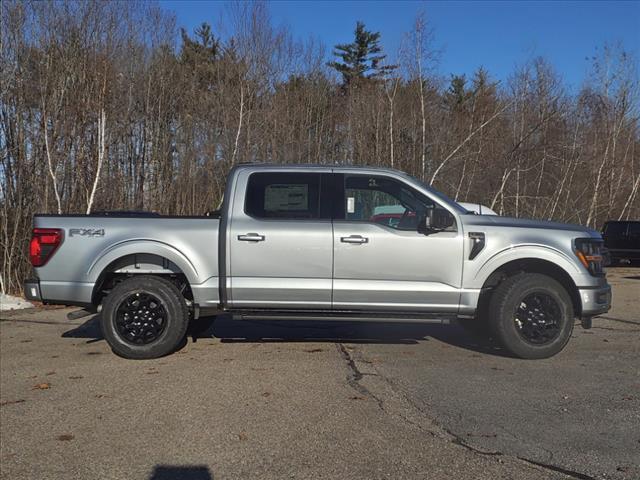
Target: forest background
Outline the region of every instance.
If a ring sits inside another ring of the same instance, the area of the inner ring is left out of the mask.
[[[436,74],[435,66],[440,56],[427,12],[418,13],[397,52],[382,52],[381,34],[360,23],[344,35],[352,41],[327,48],[318,41],[295,39],[288,28],[274,25],[266,2],[231,3],[224,14],[228,31],[223,38],[206,23],[190,32],[177,28],[175,14],[152,2],[5,1],[1,4],[0,55],[0,282],[3,292],[17,292],[30,270],[28,246],[34,213],[85,213],[103,210],[146,210],[175,215],[201,214],[219,206],[229,168],[243,162],[311,163],[384,166],[404,170],[458,200],[482,203],[504,215],[571,222],[599,228],[606,219],[640,219],[640,146],[637,60],[620,45],[603,45],[593,53],[587,78],[579,88],[570,90],[548,60],[541,57],[526,58],[503,82],[481,67],[472,76]]]

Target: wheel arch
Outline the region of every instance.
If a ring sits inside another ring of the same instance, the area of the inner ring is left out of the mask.
[[[548,260],[533,257],[531,258],[522,258],[506,262],[497,267],[487,276],[482,285],[480,298],[480,302],[488,298],[495,287],[506,278],[521,273],[536,273],[545,275],[557,281],[565,288],[571,299],[573,306],[575,317],[580,317],[582,306],[579,291],[577,286],[570,274],[564,268],[557,264]]]
[[[190,286],[197,282],[197,271],[185,256],[175,248],[155,241],[144,241],[140,242],[130,242],[110,249],[102,254],[90,267],[87,273],[88,277],[93,280],[92,303],[95,305],[99,304],[103,297],[105,288],[109,288],[113,282],[121,278],[127,278],[134,275],[156,275],[172,279],[187,297],[192,297]]]

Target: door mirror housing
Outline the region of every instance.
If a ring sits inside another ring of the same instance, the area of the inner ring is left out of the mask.
[[[428,208],[418,223],[418,232],[427,235],[445,230],[454,224],[454,220],[450,213],[445,210],[433,208]]]

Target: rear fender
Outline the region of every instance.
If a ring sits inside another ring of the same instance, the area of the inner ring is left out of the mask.
[[[138,254],[158,256],[164,258],[175,265],[185,276],[190,284],[195,284],[199,283],[198,273],[195,267],[184,254],[174,247],[170,245],[157,241],[149,240],[130,240],[111,246],[101,253],[88,269],[87,274],[87,278],[96,283],[105,271],[116,261],[124,257]]]

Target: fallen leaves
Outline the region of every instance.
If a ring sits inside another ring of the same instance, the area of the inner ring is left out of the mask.
[[[321,348],[315,348],[311,349],[308,349],[304,350],[305,352],[310,353],[315,353],[325,351]]]
[[[0,402],[0,406],[12,405],[15,404],[23,403],[26,401],[23,399],[17,399],[19,400],[5,401]]]
[[[47,390],[51,388],[51,385],[52,384],[44,382],[46,383],[40,383],[33,386],[33,389],[43,390]]]
[[[57,437],[58,442],[59,441],[70,441],[74,439],[74,435],[70,434],[62,434]]]
[[[238,439],[241,441],[246,441],[248,438],[247,434],[244,432],[240,432],[238,435]]]

